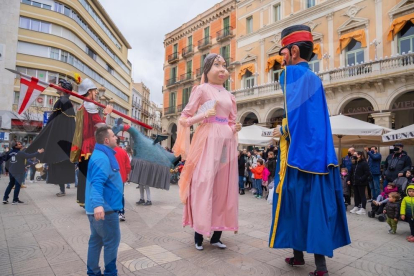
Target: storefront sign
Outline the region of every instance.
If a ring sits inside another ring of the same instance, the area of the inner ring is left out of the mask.
[[[265,137],[273,137],[273,130],[268,130],[270,131],[262,131],[262,135],[260,136]]]
[[[385,142],[389,141],[393,141],[407,139],[414,138],[414,132],[410,131],[406,132],[404,132],[391,135],[384,135],[383,137],[383,141]],[[385,140],[384,138],[385,136]]]
[[[35,100],[39,103],[43,103],[43,101],[44,101],[42,97],[39,97]]]
[[[366,106],[364,107],[350,107],[343,110],[343,114],[363,113],[373,112],[374,110],[375,109],[371,106]],[[392,105],[392,109],[389,111],[403,109],[408,109],[413,108],[414,110],[414,100],[410,101],[406,101],[396,102]]]
[[[7,132],[0,132],[0,141],[9,141],[9,133]]]
[[[47,124],[50,116],[52,112],[50,111],[46,111],[45,113],[44,111],[43,120],[43,126],[44,128]]]

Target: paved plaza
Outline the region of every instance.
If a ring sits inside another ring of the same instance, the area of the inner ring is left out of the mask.
[[[119,275],[157,275],[161,276],[178,275],[198,276],[229,275],[243,276],[248,275],[305,275],[314,270],[313,255],[305,254],[306,266],[294,269],[284,263],[284,258],[292,255],[290,250],[276,250],[268,248],[267,243],[271,217],[271,206],[264,200],[256,199],[249,193],[240,197],[239,219],[240,227],[239,233],[225,232],[221,240],[229,247],[224,250],[213,248],[205,240],[204,251],[199,252],[194,248],[193,229],[181,227],[182,206],[179,201],[177,185],[173,185],[169,191],[151,189],[153,206],[135,206],[139,193],[134,183],[126,187],[126,221],[121,223],[122,238],[118,256],[118,265]],[[9,204],[0,206],[0,275],[30,276],[69,275],[86,275],[87,245],[90,233],[89,223],[83,210],[76,203],[76,190],[72,184],[65,197],[59,198],[54,195],[59,191],[58,186],[38,182],[33,184],[27,183],[28,189],[22,189],[20,197],[25,203],[17,206]],[[348,214],[348,221],[351,234],[352,245],[336,250],[334,258],[327,260],[330,275],[362,275],[366,276],[377,275],[403,276],[414,275],[414,244],[406,242],[405,237],[410,234],[408,224],[399,222],[396,236],[387,234],[387,224],[364,216]],[[0,180],[1,194],[5,189],[9,178],[2,176]]]

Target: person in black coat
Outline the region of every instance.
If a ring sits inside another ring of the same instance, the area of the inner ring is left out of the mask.
[[[358,151],[355,157],[356,161],[352,166],[350,173],[348,174],[347,183],[352,185],[354,188],[354,195],[355,207],[349,212],[361,215],[366,214],[366,204],[367,200],[365,194],[365,190],[368,185],[371,174],[368,163],[366,161],[363,152]],[[360,204],[362,204],[362,208],[358,208]]]
[[[268,169],[270,173],[268,182],[270,183],[274,180],[276,169],[276,160],[275,155],[273,151],[270,151],[268,154],[268,162],[267,160]]]
[[[240,195],[244,195],[245,194],[244,187],[245,171],[246,165],[246,161],[247,156],[244,155],[242,151],[239,151],[238,162],[239,181],[239,193]]]
[[[59,184],[60,188],[60,192],[56,194],[58,197],[65,196],[65,184],[75,182],[75,173],[74,164],[70,162],[70,154],[75,128],[75,113],[68,94],[58,90],[57,92],[60,96],[59,100],[55,103],[47,124],[28,148],[26,152],[30,153],[34,152],[37,148],[45,148],[45,154],[39,158],[43,163],[47,163],[49,165],[48,176],[48,183],[53,184]],[[72,84],[64,79],[59,79],[59,85],[63,88],[70,91],[72,90]]]

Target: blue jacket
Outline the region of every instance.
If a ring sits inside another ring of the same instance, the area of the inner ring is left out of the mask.
[[[96,147],[90,158],[88,167],[85,197],[85,209],[87,214],[93,214],[96,207],[103,206],[105,212],[112,211],[118,211],[122,209],[123,184],[119,170],[113,170],[108,157],[103,151],[97,150]],[[111,150],[109,152],[114,154],[113,158],[115,158],[115,151]]]
[[[367,153],[369,157],[368,162],[371,173],[371,174],[380,175],[381,173],[380,166],[382,157],[380,153],[371,153],[371,151],[368,151]]]
[[[352,162],[352,157],[346,156],[343,158],[342,159],[342,167],[344,167],[348,169],[348,172],[350,172],[352,168],[353,163]]]
[[[12,150],[8,152],[6,159],[7,163],[6,166],[10,174],[16,178],[16,177],[21,181],[22,181],[21,177],[22,175],[24,179],[25,172],[26,162],[25,164],[26,159],[30,159],[39,155],[38,151],[32,154],[29,154],[16,148],[13,148]]]

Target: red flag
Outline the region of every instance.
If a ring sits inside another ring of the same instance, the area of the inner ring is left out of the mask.
[[[18,109],[18,114],[20,114],[27,110],[31,105],[38,97],[49,85],[48,83],[44,82],[41,81],[36,78],[21,74],[20,84],[21,82],[20,91]]]

